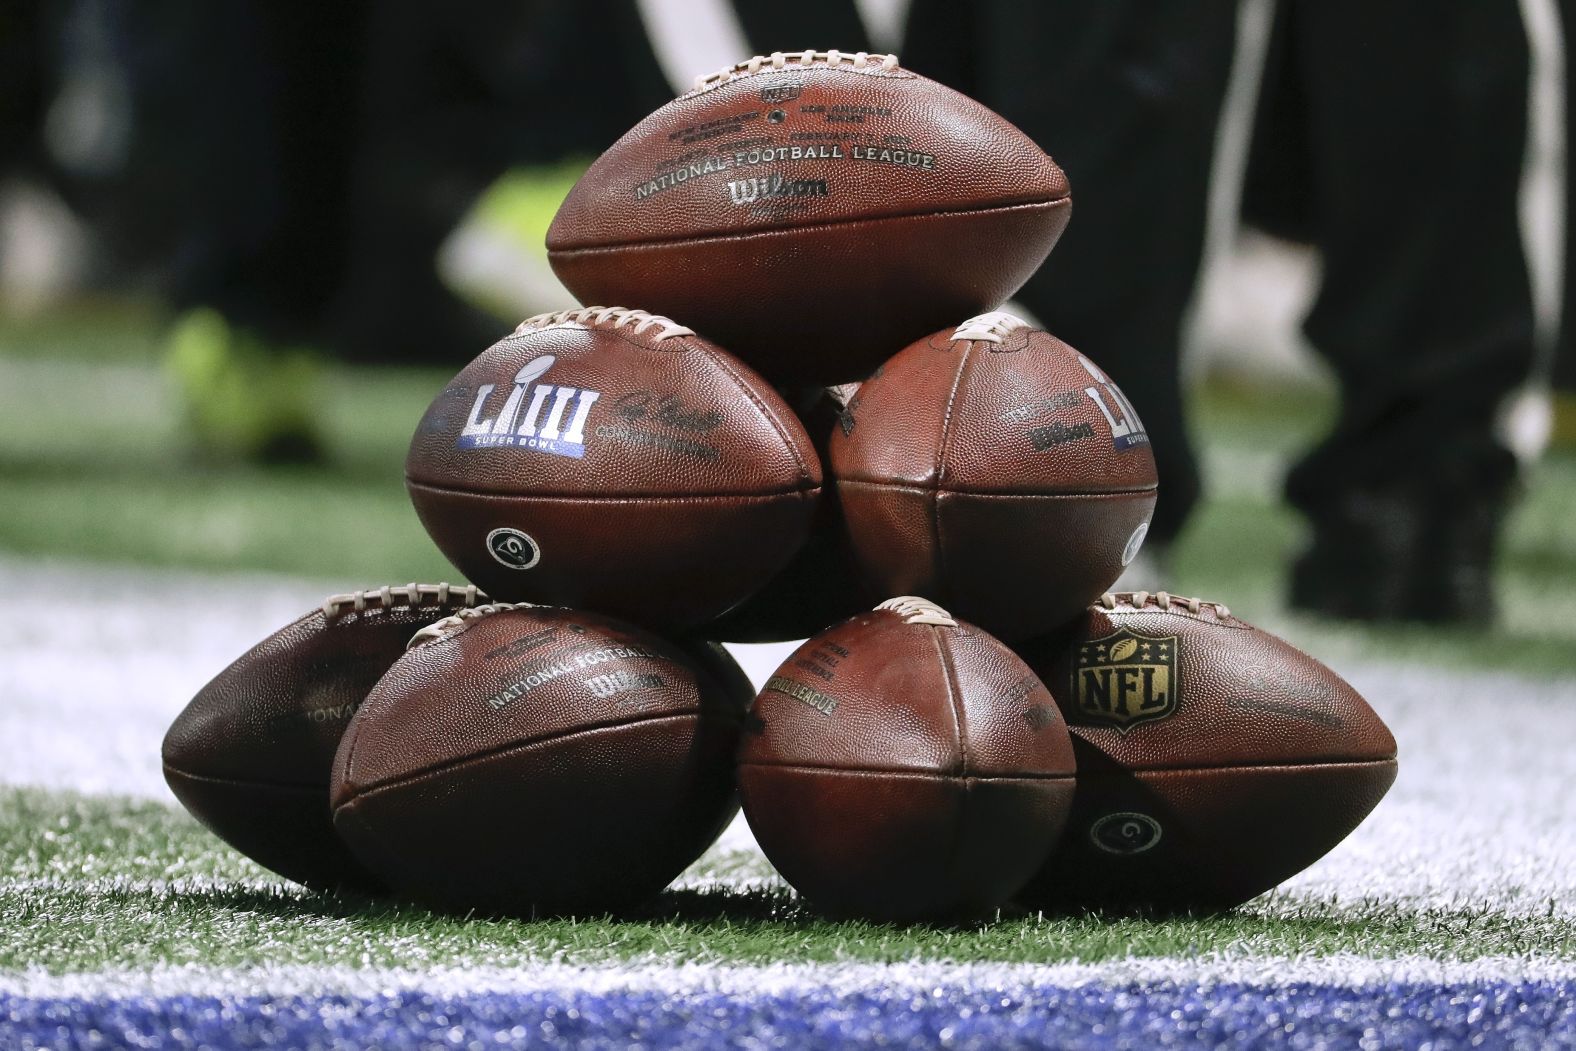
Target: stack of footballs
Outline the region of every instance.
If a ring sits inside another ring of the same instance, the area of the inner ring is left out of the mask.
[[[547,236],[550,259],[569,290],[593,306],[533,317],[458,373],[420,420],[406,465],[407,488],[427,532],[473,586],[409,585],[336,596],[240,658],[193,701],[165,740],[165,768],[176,795],[217,833],[270,868],[313,886],[390,893],[443,908],[515,914],[618,911],[651,898],[701,855],[742,805],[758,842],[787,881],[823,912],[894,921],[982,917],[1013,901],[1027,907],[1230,907],[1319,858],[1363,819],[1395,777],[1395,742],[1365,702],[1332,672],[1216,604],[1159,593],[1104,594],[1140,548],[1156,496],[1155,465],[1135,407],[1091,359],[999,307],[1041,264],[1068,222],[1068,181],[1047,155],[998,115],[882,56],[828,52],[759,57],[708,77],[611,146],[570,193]],[[756,693],[719,643],[809,636]]]

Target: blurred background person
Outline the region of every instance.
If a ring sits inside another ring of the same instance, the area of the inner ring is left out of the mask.
[[[54,94],[49,121],[32,121],[49,139],[49,175],[117,261],[180,315],[171,332],[169,365],[184,395],[198,445],[210,455],[286,459],[316,458],[313,351],[360,363],[461,362],[508,327],[455,294],[438,276],[437,250],[482,192],[510,167],[594,153],[668,96],[631,3],[504,3],[470,0],[447,5],[240,0],[218,6],[155,2],[133,5],[79,0],[50,7],[15,36],[31,35],[34,95]],[[584,62],[581,42],[594,38],[602,61]]]
[[[1280,0],[1256,129],[1247,202],[1251,219],[1319,246],[1323,266],[1317,299],[1302,327],[1334,372],[1342,395],[1336,427],[1289,473],[1285,496],[1308,519],[1313,539],[1292,570],[1290,598],[1295,609],[1355,619],[1461,622],[1486,620],[1493,608],[1490,567],[1517,466],[1495,431],[1504,402],[1527,382],[1533,360],[1532,304],[1516,215],[1527,112],[1528,47],[1517,7],[1460,0],[1428,7]],[[1017,297],[1053,330],[1109,368],[1144,413],[1163,483],[1149,542],[1161,552],[1176,538],[1200,493],[1197,459],[1185,425],[1179,377],[1185,313],[1199,272],[1214,138],[1231,66],[1238,4],[1220,0],[1182,4],[1087,4],[1038,0],[990,0],[966,5],[914,0],[904,50],[905,63],[981,99],[1049,148],[1074,185],[1076,219],[1052,256]]]
[[[1153,437],[1163,485],[1149,544],[1162,563],[1199,500],[1201,471],[1187,425],[1180,359],[1205,238],[1216,139],[1237,45],[1239,3],[1216,0],[1189,5],[817,0],[796,5],[648,0],[446,5],[237,2],[220,8],[76,0],[13,6],[0,19],[6,165],[58,186],[108,249],[89,277],[153,291],[176,312],[167,355],[199,448],[219,457],[295,460],[319,455],[316,352],[355,362],[458,363],[495,338],[526,308],[560,305],[511,299],[497,318],[439,274],[440,249],[505,171],[594,155],[695,76],[753,53],[816,47],[899,49],[905,64],[976,96],[1024,128],[1069,170],[1078,218],[1020,300],[1047,325],[1109,367],[1140,408]],[[1516,465],[1493,431],[1499,405],[1528,375],[1532,313],[1514,215],[1525,133],[1527,45],[1515,6],[1454,2],[1418,15],[1282,0],[1276,19],[1243,207],[1252,223],[1320,248],[1324,279],[1304,329],[1341,384],[1340,420],[1290,476],[1285,492],[1313,529],[1291,580],[1295,607],[1351,618],[1474,620],[1491,610],[1489,569]]]

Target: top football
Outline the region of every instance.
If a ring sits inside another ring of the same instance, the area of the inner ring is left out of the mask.
[[[761,56],[697,80],[696,87],[646,118],[604,153],[570,192],[546,236],[552,267],[581,302],[637,302],[647,309],[683,319],[700,333],[727,346],[772,381],[830,383],[863,378],[896,349],[948,323],[999,306],[1022,285],[1049,254],[1070,217],[1069,186],[1057,164],[1020,130],[976,101],[900,67],[895,56],[829,51]]]

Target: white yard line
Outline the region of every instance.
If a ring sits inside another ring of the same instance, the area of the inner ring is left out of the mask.
[[[1454,986],[1482,982],[1570,982],[1576,979],[1576,962],[1497,956],[1462,962],[1444,962],[1418,957],[1379,959],[1340,954],[1320,957],[1156,958],[1048,965],[929,962],[789,964],[763,966],[696,963],[678,965],[629,961],[590,966],[543,962],[505,969],[453,967],[412,970],[318,967],[232,969],[191,966],[54,975],[35,970],[0,974],[0,994],[38,999],[203,996],[224,997],[337,995],[367,997],[405,992],[464,997],[496,993],[550,992],[592,995],[650,990],[680,997],[709,993],[754,997],[805,994],[835,995],[863,991],[898,997],[946,989],[1023,994],[1035,988],[1172,984],[1209,987],[1227,984],[1272,988],[1301,984],[1363,989],[1396,983]]]

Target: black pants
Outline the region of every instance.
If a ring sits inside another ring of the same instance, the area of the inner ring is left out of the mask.
[[[1571,233],[1576,206],[1576,92],[1571,91],[1571,85],[1576,82],[1576,68],[1572,67],[1576,49],[1576,0],[1559,0],[1558,8],[1566,62],[1564,91],[1565,145],[1564,186],[1566,214],[1566,237],[1564,248],[1563,283],[1560,330],[1557,337],[1553,367],[1553,384],[1563,391],[1576,393],[1576,239]]]
[[[1289,167],[1302,184],[1280,188],[1299,205],[1325,258],[1324,281],[1306,331],[1341,379],[1343,410],[1338,429],[1293,472],[1287,491],[1308,510],[1355,488],[1401,484],[1443,485],[1466,479],[1497,492],[1510,477],[1514,463],[1492,438],[1494,409],[1530,368],[1530,296],[1516,228],[1515,197],[1524,137],[1526,44],[1515,6],[1509,2],[1390,5],[1347,0],[1284,0],[1282,86],[1294,76],[1307,123],[1306,154]],[[997,108],[1042,144],[1068,170],[1075,216],[1059,247],[1019,297],[1051,328],[1107,368],[1136,404],[1153,438],[1162,486],[1152,533],[1160,541],[1175,537],[1199,492],[1198,470],[1184,424],[1178,374],[1182,315],[1197,277],[1213,138],[1232,56],[1236,5],[1228,0],[1084,3],[1073,0],[989,0],[967,5],[915,0],[904,60]]]
[[[1179,372],[1180,326],[1199,268],[1213,138],[1234,49],[1235,0],[1178,0],[1168,3],[1065,0],[988,0],[972,4],[915,0],[903,53],[905,64],[973,95],[1018,125],[1052,155],[1068,173],[1074,202],[1071,224],[1047,262],[1016,297],[1050,329],[1106,369],[1134,402],[1150,433],[1162,485],[1150,537],[1165,542],[1175,536],[1199,494],[1199,469],[1184,424]]]
[[[208,305],[275,340],[312,342],[356,360],[465,361],[509,327],[469,309],[443,286],[435,270],[435,252],[481,191],[512,163],[553,160],[599,150],[669,97],[630,0],[586,0],[577,4],[460,0],[437,6],[406,0],[242,0],[216,5],[150,0],[134,5],[73,4],[58,33],[67,52],[86,21],[92,38],[111,42],[130,120],[124,153],[109,163],[63,173],[64,189],[130,268],[151,273],[152,283],[174,306]]]
[[[1336,428],[1288,476],[1287,497],[1314,519],[1344,496],[1382,490],[1413,492],[1423,499],[1501,500],[1515,472],[1514,458],[1494,437],[1494,419],[1506,398],[1527,380],[1533,361],[1531,296],[1518,224],[1517,198],[1526,140],[1528,45],[1516,4],[1462,0],[1419,7],[1344,0],[1282,0],[1265,97],[1277,101],[1263,108],[1248,203],[1265,167],[1300,173],[1303,228],[1322,252],[1325,274],[1304,330],[1337,375],[1342,397]]]

